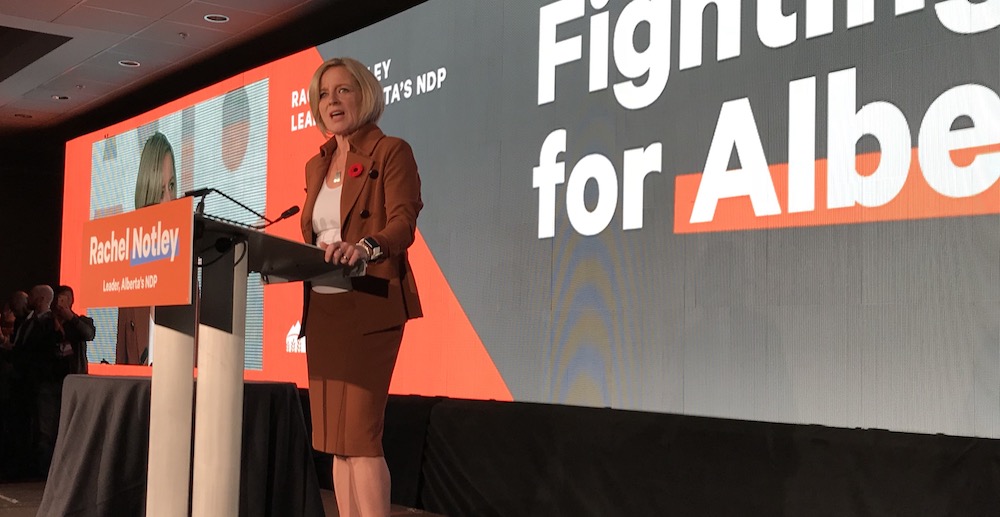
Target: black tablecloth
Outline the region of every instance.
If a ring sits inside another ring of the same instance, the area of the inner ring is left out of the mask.
[[[150,378],[103,377],[79,375],[67,377],[64,385],[58,439],[38,516],[144,516],[149,432]],[[245,383],[240,499],[240,516],[324,516],[310,443],[296,385],[283,383]]]

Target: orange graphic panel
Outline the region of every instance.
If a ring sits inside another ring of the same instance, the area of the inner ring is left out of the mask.
[[[83,226],[82,239],[82,263],[79,290],[91,307],[129,307],[181,305],[191,304],[193,208],[193,198],[184,198],[179,200],[155,205],[127,213],[86,222]]]
[[[858,205],[840,208],[830,208],[826,206],[828,187],[827,159],[815,160],[814,171],[815,175],[814,210],[788,213],[788,164],[769,165],[771,183],[781,208],[780,214],[757,216],[747,196],[719,200],[712,220],[707,222],[690,222],[703,175],[699,173],[679,175],[675,181],[674,229],[677,234],[853,224],[877,222],[995,214],[1000,213],[1000,198],[994,187],[974,196],[958,198],[945,196],[933,189],[924,178],[919,162],[918,149],[911,150],[910,166],[905,183],[899,193],[884,205],[873,207]],[[951,156],[953,163],[961,167],[968,166],[978,155],[1000,152],[1000,144],[974,148],[953,150]],[[877,152],[856,155],[856,169],[861,176],[868,176],[877,169],[881,155]]]
[[[324,59],[315,47],[235,76],[139,116],[67,143],[62,275],[64,284],[81,285],[77,292],[78,307],[89,307],[165,305],[165,300],[146,298],[147,289],[106,292],[124,277],[145,277],[147,264],[97,264],[111,269],[92,272],[88,265],[81,266],[80,257],[90,260],[90,236],[110,242],[109,221],[135,214],[145,216],[147,209],[90,222],[89,200],[92,152],[94,142],[129,130],[266,77],[268,81],[267,178],[266,211],[271,217],[305,201],[304,165],[326,139],[316,127],[309,110],[308,89],[312,74]],[[409,253],[426,316],[408,322],[391,386],[392,393],[484,399],[512,400],[512,394],[419,232]],[[262,370],[245,370],[244,379],[288,381],[307,387],[305,344],[297,340],[302,308],[302,283],[267,285],[264,290],[264,314],[262,324]],[[150,367],[91,364],[90,373],[100,375],[149,375]],[[270,234],[298,241],[301,236],[298,216],[268,228]],[[185,213],[189,225],[186,242],[190,244],[191,198],[187,198]],[[184,297],[188,297],[190,279],[166,283],[185,287]],[[115,236],[119,241],[124,230],[115,229]],[[238,131],[242,128],[226,126],[223,131]],[[157,286],[165,285],[161,272]]]
[[[501,375],[418,230],[414,243],[408,252],[424,310],[424,317],[410,321],[405,328],[404,339],[390,386],[390,392],[395,394],[446,395],[451,397],[508,401],[513,401],[512,395]]]

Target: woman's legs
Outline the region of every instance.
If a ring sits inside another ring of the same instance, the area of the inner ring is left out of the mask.
[[[384,457],[348,457],[335,455],[333,462],[333,482],[340,517],[387,517],[390,512],[390,493],[391,487],[390,474]]]
[[[348,459],[351,466],[351,479],[354,489],[353,497],[357,507],[360,511],[360,517],[387,517],[390,513],[390,492],[391,488],[390,475],[384,456],[376,457],[352,457]]]
[[[333,482],[338,510],[340,517],[354,517],[359,515],[356,507],[353,488],[353,479],[350,461],[350,458],[337,455],[333,455]]]

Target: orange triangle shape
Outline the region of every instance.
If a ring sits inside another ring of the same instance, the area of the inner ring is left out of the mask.
[[[390,393],[488,400],[513,401],[511,393],[429,249],[418,229],[413,244],[408,251],[422,304],[424,317],[408,321],[390,387]]]

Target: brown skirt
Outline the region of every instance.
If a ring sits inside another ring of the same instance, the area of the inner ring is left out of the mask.
[[[306,326],[306,343],[313,444],[314,449],[341,456],[383,456],[382,439],[388,390],[403,334],[403,325],[368,333],[361,333],[353,323],[365,315],[357,314],[357,305],[353,299],[358,293],[322,294],[312,292],[310,296]]]

